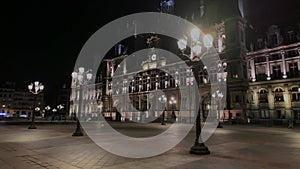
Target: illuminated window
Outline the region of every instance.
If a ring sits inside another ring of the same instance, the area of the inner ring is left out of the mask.
[[[278,87],[275,91],[275,102],[283,102],[284,101],[283,94],[283,90],[279,88]]]
[[[268,103],[268,91],[264,89],[262,89],[259,93],[259,99],[260,103]]]
[[[293,87],[291,91],[292,92],[291,95],[292,101],[300,101],[300,93],[298,89],[298,87]]]

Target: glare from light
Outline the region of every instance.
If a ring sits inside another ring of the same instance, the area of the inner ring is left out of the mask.
[[[181,50],[185,50],[187,46],[187,41],[184,39],[180,39],[177,43],[179,49]]]
[[[201,53],[201,49],[202,49],[200,45],[198,44],[192,47],[192,49],[193,53],[197,55],[199,55]]]
[[[204,46],[207,48],[211,48],[213,45],[213,38],[210,34],[206,34],[203,38]]]
[[[199,29],[195,28],[194,27],[191,31],[191,37],[193,41],[198,41],[200,36],[200,32]]]

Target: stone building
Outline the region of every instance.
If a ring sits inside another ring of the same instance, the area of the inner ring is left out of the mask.
[[[247,62],[246,57],[247,50],[246,48],[247,6],[245,0],[232,0],[228,1],[218,0],[212,0],[210,1],[202,0],[200,1],[188,1],[181,5],[175,1],[174,14],[186,18],[196,24],[204,33],[210,33],[213,37],[215,47],[220,56],[220,60],[216,61],[215,65],[200,65],[199,72],[199,77],[184,79],[180,79],[180,74],[188,74],[194,67],[183,70],[175,64],[164,63],[164,68],[171,72],[177,72],[178,77],[175,75],[171,77],[168,74],[156,71],[164,60],[162,56],[157,55],[154,61],[152,58],[153,54],[149,54],[147,59],[143,60],[144,62],[139,71],[130,72],[126,66],[126,54],[118,55],[110,59],[105,60],[101,68],[100,79],[97,84],[90,89],[84,89],[84,93],[89,93],[89,96],[83,96],[84,102],[89,103],[86,99],[93,98],[92,103],[84,105],[84,112],[96,116],[97,112],[103,112],[105,116],[114,119],[120,119],[138,120],[152,116],[157,117],[158,113],[154,111],[142,115],[137,112],[138,116],[131,115],[132,110],[128,109],[118,112],[118,99],[113,99],[114,95],[120,95],[124,92],[135,98],[133,104],[136,110],[149,110],[149,104],[151,99],[157,100],[157,98],[151,98],[149,92],[157,88],[166,90],[167,100],[174,98],[177,104],[172,106],[166,105],[167,115],[174,109],[195,107],[189,105],[190,93],[179,97],[186,97],[186,99],[179,98],[176,83],[184,84],[187,88],[188,84],[193,82],[199,84],[200,96],[200,108],[203,118],[212,106],[211,82],[219,80],[223,83],[227,85],[227,92],[223,99],[227,101],[224,107],[219,108],[224,110],[221,115],[223,120],[234,119],[238,118],[242,119],[246,119],[247,100],[246,96],[248,88]],[[71,102],[70,113],[77,112],[78,105],[75,104],[79,91],[76,95],[76,90],[71,93]],[[115,70],[123,66],[123,75],[116,74]],[[224,66],[226,72],[222,73],[218,71],[219,65]],[[121,78],[118,83],[113,83],[112,77]],[[154,103],[157,108],[159,103]],[[178,50],[173,52],[179,54]]]
[[[262,35],[258,35],[256,40],[251,45],[251,49],[247,54],[248,70],[249,86],[247,98],[247,116],[253,119],[265,119],[279,122],[280,123],[289,119],[293,119],[300,120],[300,30],[300,24],[294,26],[282,27],[275,25],[270,26],[267,32]]]
[[[35,96],[31,93],[28,91],[24,91],[16,88],[16,87],[15,83],[11,82],[3,82],[0,88],[0,101],[1,109],[0,107],[1,112],[0,113],[4,113],[8,116],[24,117],[28,117],[30,116],[33,109],[33,105],[41,107],[40,108],[44,106],[44,97],[43,93],[38,94],[35,101]]]

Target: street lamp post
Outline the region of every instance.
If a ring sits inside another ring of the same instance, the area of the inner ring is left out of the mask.
[[[55,114],[57,111],[57,109],[55,108],[53,109],[52,110],[52,114],[51,123],[54,119],[55,121]]]
[[[188,42],[187,39],[181,39],[177,42],[178,48],[182,51],[182,55],[185,56],[189,57],[189,58],[194,66],[194,71],[195,77],[199,77],[199,65],[197,65],[201,58],[207,54],[209,50],[213,47],[213,38],[211,35],[207,34],[203,36],[203,43],[200,42],[200,33],[199,29],[194,28],[191,32],[190,47],[190,54],[188,55],[184,53],[184,52],[187,47]],[[194,145],[191,148],[190,153],[193,154],[203,155],[206,154],[210,154],[210,152],[203,142],[201,141],[202,142],[199,141],[201,132],[201,125],[200,108],[197,113],[196,124],[196,137]],[[206,52],[202,52],[202,44],[207,49]],[[199,78],[196,78],[197,82],[198,82]]]
[[[74,87],[80,88],[79,89],[79,95],[78,112],[76,124],[76,129],[72,136],[83,136],[82,130],[81,129],[79,120],[81,112],[82,96],[82,87],[83,85],[87,85],[92,78],[92,75],[91,70],[87,71],[82,67],[79,67],[78,72],[74,71],[72,74],[72,78],[75,79]]]
[[[218,124],[217,128],[223,128],[223,127],[220,122],[220,116],[221,118],[220,112],[222,108],[220,106],[220,102],[223,98],[224,94],[223,96],[223,93],[218,90],[216,92],[212,94],[212,96],[217,102],[217,112],[218,120]]]
[[[37,100],[37,95],[41,92],[43,91],[44,87],[44,85],[41,85],[43,84],[37,81],[35,81],[33,85],[32,83],[28,85],[29,93],[30,91],[33,95],[34,93],[34,104],[32,113],[31,118],[31,125],[27,128],[30,129],[36,129],[35,122],[35,108],[36,104],[35,106],[36,103],[35,103]]]
[[[171,104],[172,109],[172,113],[171,118],[172,122],[175,122],[176,118],[175,111],[174,113],[176,103],[176,99],[173,97],[172,96],[169,102],[170,106]]]
[[[46,113],[47,114],[46,118],[48,121],[49,111],[51,108],[49,105],[45,107]]]
[[[62,112],[61,112],[64,107],[64,106],[60,104],[60,105],[57,106],[57,107],[59,111],[60,116],[60,120],[62,120]]]
[[[162,108],[164,109],[162,113],[161,125],[166,125],[165,120],[165,114],[166,108],[165,104],[167,100],[166,96],[164,95],[160,96],[158,99],[162,104]]]

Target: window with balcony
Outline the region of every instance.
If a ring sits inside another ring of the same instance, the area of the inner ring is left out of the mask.
[[[278,88],[274,91],[275,95],[275,102],[283,102],[284,101],[283,94],[283,90],[279,88]]]

